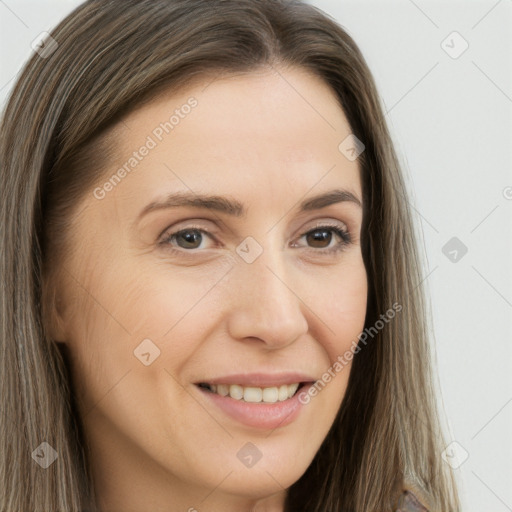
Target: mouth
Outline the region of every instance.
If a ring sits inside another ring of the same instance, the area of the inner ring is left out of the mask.
[[[269,404],[286,401],[292,398],[298,393],[300,389],[307,385],[312,384],[313,381],[308,382],[298,382],[269,387],[245,386],[238,384],[223,384],[221,383],[215,384],[204,382],[195,385],[207,392],[225,397],[229,397],[243,402],[254,403]]]
[[[233,421],[239,424],[258,429],[272,429],[283,428],[295,422],[300,418],[305,407],[300,398],[301,394],[316,382],[311,375],[294,372],[281,372],[280,374],[260,373],[248,373],[203,380],[195,383],[196,388],[205,401],[205,407],[214,410],[219,410]]]

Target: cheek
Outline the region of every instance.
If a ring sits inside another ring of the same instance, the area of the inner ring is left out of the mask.
[[[203,272],[190,279],[190,273],[170,272],[168,268],[161,268],[159,264],[151,270],[134,269],[123,265],[102,267],[98,262],[98,267],[105,270],[100,273],[92,270],[88,277],[82,277],[82,285],[78,285],[78,279],[72,283],[70,290],[75,308],[70,324],[70,341],[75,387],[85,404],[86,409],[100,400],[115,385],[120,393],[128,380],[133,382],[140,377],[140,384],[150,392],[157,387],[157,374],[162,374],[166,368],[173,373],[189,359],[205,336],[206,321],[211,315],[212,305],[204,298],[226,270],[220,269],[216,272]]]
[[[363,329],[366,315],[368,289],[366,271],[362,260],[346,266],[342,271],[338,272],[328,280],[324,280],[322,289],[316,288],[315,297],[311,299],[326,327],[328,335],[325,339],[324,346],[328,353],[331,362],[335,361],[339,356],[351,348],[358,338]]]
[[[315,403],[319,410],[318,424],[326,425],[330,427],[334,421],[345,395],[352,366],[353,357],[357,349],[359,337],[364,328],[367,303],[367,279],[366,272],[362,259],[338,272],[329,280],[322,280],[323,286],[315,289],[315,295],[310,295],[309,299],[321,319],[322,327],[312,333],[314,338],[320,343],[327,354],[329,362],[319,380],[302,398],[304,404]]]
[[[353,266],[346,274],[340,283],[333,284],[332,301],[326,301],[325,308],[327,321],[332,327],[333,335],[329,338],[331,342],[325,346],[330,360],[330,366],[323,375],[321,380],[327,384],[336,398],[331,395],[331,399],[336,400],[341,404],[346,389],[354,355],[360,335],[364,328],[367,303],[367,281],[364,265]]]

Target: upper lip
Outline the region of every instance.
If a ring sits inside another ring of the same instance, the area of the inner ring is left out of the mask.
[[[295,372],[283,372],[274,374],[266,373],[255,373],[233,374],[220,377],[211,378],[207,378],[196,383],[197,384],[203,383],[216,385],[219,384],[224,384],[228,385],[233,384],[237,384],[245,387],[249,386],[262,387],[272,387],[287,384],[310,382],[316,381],[317,379],[308,374]]]

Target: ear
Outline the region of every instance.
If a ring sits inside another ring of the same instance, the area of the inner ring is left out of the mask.
[[[66,343],[67,337],[66,324],[64,320],[64,310],[62,301],[60,297],[57,293],[54,286],[48,285],[43,292],[42,297],[42,312],[44,329],[49,338],[57,342]]]
[[[56,299],[53,305],[53,314],[51,315],[49,328],[52,339],[58,342],[65,342],[67,337],[66,332],[64,319],[62,313],[62,305],[59,298]]]

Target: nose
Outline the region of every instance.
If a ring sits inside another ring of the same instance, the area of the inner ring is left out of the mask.
[[[251,264],[239,260],[231,273],[231,282],[229,287],[232,291],[231,302],[231,310],[228,317],[228,332],[235,339],[242,340],[252,338],[257,338],[269,348],[274,349],[282,348],[292,343],[308,331],[308,322],[303,313],[304,303],[300,297],[300,286],[291,278],[292,272],[287,271],[282,251],[276,250],[272,256],[267,250]]]

